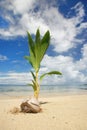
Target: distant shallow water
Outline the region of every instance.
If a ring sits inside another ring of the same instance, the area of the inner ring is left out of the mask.
[[[44,94],[47,95],[45,94],[50,95],[57,95],[66,93],[71,94],[75,94],[76,93],[77,94],[83,92],[87,92],[87,86],[85,85],[71,85],[73,86],[69,85],[51,85],[45,86],[47,85],[41,85],[41,88],[40,93],[44,95]],[[0,95],[16,96],[33,95],[31,94],[33,94],[33,90],[32,87],[25,85],[0,85]]]
[[[85,86],[84,88],[80,88],[80,89],[85,90],[87,90],[87,88]]]

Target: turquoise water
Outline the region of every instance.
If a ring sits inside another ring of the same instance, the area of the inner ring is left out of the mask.
[[[48,94],[58,94],[62,93],[61,94],[66,93],[70,94],[68,93],[73,93],[86,92],[87,90],[87,85],[71,85],[73,86],[69,85],[56,85],[52,86],[54,85],[50,86],[52,85],[47,86],[45,85],[41,85],[40,92],[41,94],[45,94],[43,93]],[[3,95],[19,96],[22,96],[31,94],[32,95],[33,94],[33,90],[32,87],[24,85],[0,85],[0,94]]]

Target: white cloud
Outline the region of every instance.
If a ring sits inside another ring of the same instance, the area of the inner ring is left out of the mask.
[[[45,17],[47,14],[47,17],[49,21],[48,23],[50,27],[52,34],[52,38],[53,36],[54,40],[53,44],[55,44],[55,46],[54,50],[57,52],[62,52],[67,51],[71,48],[74,47],[78,39],[76,39],[76,36],[82,32],[83,27],[86,29],[86,27],[87,26],[82,26],[87,24],[85,23],[86,24],[82,23],[82,22],[84,15],[85,15],[83,5],[80,3],[79,3],[75,6],[78,6],[78,9],[76,8],[75,7],[76,11],[76,16],[71,17],[73,18],[68,18],[68,19],[63,17],[58,11],[57,8],[55,8],[53,7],[47,10],[46,9]],[[78,28],[77,25],[80,24],[80,25]],[[53,11],[53,15],[51,15],[52,13]],[[80,42],[82,41],[80,38]],[[53,20],[52,18],[53,16]]]
[[[47,69],[43,71],[45,72],[48,71],[48,72],[52,70],[57,70],[61,72],[62,72],[63,76],[61,77],[62,76],[58,77],[49,77],[49,78],[47,77],[44,81],[47,85],[47,83],[50,84],[65,84],[70,83],[68,84],[77,83],[87,83],[87,44],[84,44],[84,45],[82,49],[82,58],[80,60],[76,61],[75,62],[73,58],[69,56],[65,56],[61,55],[53,57],[51,56],[45,55],[45,56],[42,62],[42,66]]]
[[[87,45],[84,45],[83,49],[82,50],[82,54],[83,54],[82,58],[78,61],[74,61],[74,59],[73,58],[69,56],[65,56],[61,55],[53,57],[51,56],[45,55],[45,56],[41,64],[41,67],[39,75],[40,75],[47,72],[55,70],[62,72],[63,75],[61,76],[52,75],[54,76],[48,76],[43,80],[42,84],[52,84],[50,85],[58,84],[56,85],[60,84],[64,84],[85,83],[87,82],[87,52],[86,54],[87,50]],[[28,73],[7,72],[9,73],[0,73],[0,84],[4,84],[2,83],[9,84],[25,84],[30,83],[32,78],[31,74],[27,72]]]
[[[71,11],[75,10],[76,14],[77,15],[70,18],[66,18],[58,11],[58,7],[54,6],[55,1],[50,1],[49,5],[47,0],[43,1],[37,0],[39,1],[31,0],[26,0],[26,2],[23,0],[20,1],[16,0],[10,1],[10,0],[8,1],[3,1],[1,5],[5,11],[3,12],[4,16],[3,17],[7,20],[9,20],[10,24],[8,29],[0,29],[0,37],[6,38],[7,37],[11,37],[18,36],[18,35],[25,36],[26,35],[26,31],[29,30],[30,33],[35,34],[37,28],[39,27],[41,31],[42,36],[44,32],[49,29],[51,33],[52,39],[52,43],[54,46],[54,51],[58,52],[62,52],[67,51],[75,46],[76,46],[77,40],[79,43],[79,38],[76,38],[76,36],[82,32],[82,30],[87,28],[87,23],[82,22],[84,15],[85,15],[84,8],[83,4],[80,2],[74,7],[71,8]],[[80,44],[82,42],[81,38],[80,40]],[[77,25],[79,24],[80,26],[78,27]],[[37,9],[37,11],[34,10]]]
[[[32,7],[35,2],[35,0],[26,0],[26,3],[24,0],[18,1],[19,0],[14,0],[11,2],[14,13],[15,14],[24,14],[30,10],[31,8],[32,10]]]
[[[78,68],[80,72],[81,71],[85,71],[84,72],[87,77],[87,44],[85,44],[82,49],[82,58],[78,61],[76,63],[76,68]]]
[[[62,72],[63,76],[62,77],[60,76],[61,77],[46,78],[46,82],[45,80],[43,81],[47,83],[49,80],[49,83],[56,84],[65,84],[70,83],[68,84],[73,83],[83,83],[87,81],[87,73],[86,75],[81,71],[82,69],[82,67],[85,72],[85,69],[87,70],[87,69],[86,65],[87,67],[87,55],[86,57],[80,60],[82,60],[81,62],[79,61],[80,62],[75,62],[72,57],[66,56],[61,56],[63,55],[52,57],[51,57],[47,55],[45,55],[44,60],[42,62],[42,66],[45,67],[46,67],[46,71],[43,72],[55,70],[57,70],[61,72]],[[84,69],[82,65],[84,65],[86,68],[85,68]],[[85,54],[86,49],[85,47],[84,52]],[[85,61],[84,59],[86,59]],[[84,64],[83,62],[84,61]]]
[[[85,44],[82,49],[83,58],[85,58],[83,59],[87,58],[87,44]]]
[[[17,60],[13,60],[12,63],[19,63],[21,61]]]
[[[76,10],[75,11],[78,17],[78,20],[82,20],[81,17],[82,17],[86,14],[85,13],[83,9],[84,7],[81,2],[79,2],[73,7],[71,8]]]
[[[28,84],[31,79],[31,74],[29,73],[19,73],[13,72],[9,72],[7,73],[0,73],[0,84],[21,84],[19,85],[26,84],[24,85]]]
[[[4,61],[8,60],[7,56],[1,55],[0,56],[0,61]]]

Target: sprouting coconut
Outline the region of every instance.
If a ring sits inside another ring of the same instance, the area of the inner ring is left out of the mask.
[[[34,71],[31,71],[31,72],[33,79],[31,84],[28,84],[28,85],[33,87],[34,92],[34,96],[29,100],[27,100],[21,103],[23,104],[19,105],[21,106],[21,111],[31,113],[29,112],[36,113],[41,111],[40,105],[38,100],[40,88],[39,80],[42,80],[46,75],[50,75],[54,74],[58,75],[62,75],[62,73],[58,71],[54,71],[48,72],[44,74],[41,75],[39,79],[38,73],[39,75],[39,73],[41,62],[50,44],[50,33],[48,30],[41,39],[40,34],[40,32],[38,28],[37,30],[35,40],[35,42],[32,38],[32,37],[29,32],[27,32],[28,36],[29,52],[29,56],[25,56],[25,59],[28,60],[28,61],[31,65],[33,67]]]

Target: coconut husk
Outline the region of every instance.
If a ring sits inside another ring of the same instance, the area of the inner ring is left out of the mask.
[[[38,99],[33,98],[29,100],[27,100],[21,103],[20,108],[21,106],[21,112],[28,113],[37,113],[41,111],[41,109],[38,101],[36,100]]]

